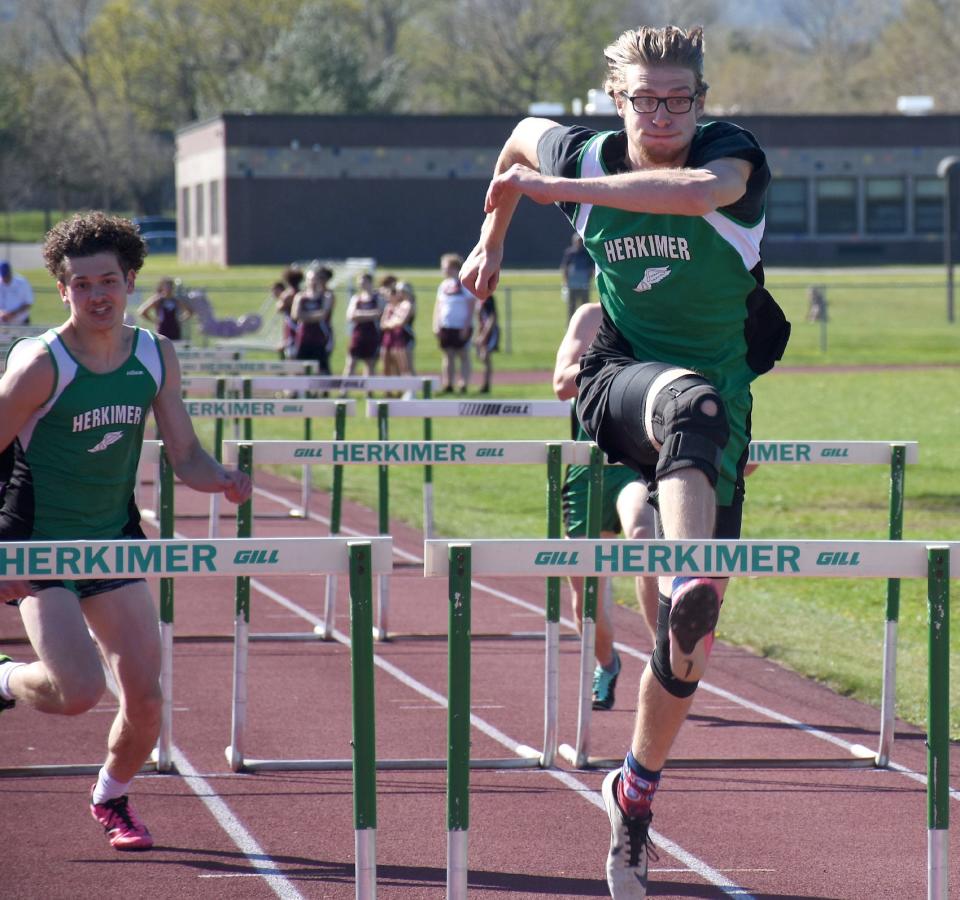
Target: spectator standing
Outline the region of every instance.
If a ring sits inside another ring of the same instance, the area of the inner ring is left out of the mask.
[[[304,272],[297,266],[289,266],[284,271],[281,278],[283,289],[277,298],[275,308],[276,312],[281,318],[281,342],[277,349],[281,359],[294,359],[296,354],[295,345],[296,328],[291,315],[293,302],[302,285],[304,278]]]
[[[477,315],[478,325],[474,343],[479,361],[483,365],[484,375],[484,380],[479,392],[484,394],[489,393],[491,389],[493,370],[492,354],[499,349],[499,328],[495,297],[491,294],[477,306]]]
[[[318,375],[330,375],[329,358],[331,339],[330,319],[334,303],[334,294],[327,286],[333,274],[329,268],[323,266],[307,270],[304,288],[295,295],[291,308],[291,318],[294,328],[294,358],[298,360],[312,360],[318,362]]]
[[[381,357],[384,375],[410,375],[407,348],[408,339],[407,326],[413,310],[405,284],[397,281],[390,290],[386,305],[381,316]]]
[[[567,318],[569,322],[578,307],[590,302],[590,291],[595,268],[594,263],[584,246],[582,238],[578,233],[574,233],[570,244],[564,252],[561,263],[562,294],[567,304]]]
[[[440,263],[443,279],[437,290],[433,319],[433,330],[443,354],[442,363],[442,393],[453,393],[455,380],[461,395],[466,393],[471,373],[469,350],[476,297],[464,287],[460,279],[459,270],[463,263],[462,257],[452,252],[442,255]],[[455,377],[458,362],[459,366],[459,380]]]
[[[30,324],[30,309],[34,300],[33,290],[26,278],[13,272],[11,264],[4,260],[0,265],[0,324],[21,326]]]
[[[175,280],[169,277],[164,277],[158,283],[155,291],[138,309],[138,314],[153,325],[156,332],[172,341],[179,341],[182,337],[182,322],[192,316],[193,312],[188,303],[177,295]]]
[[[371,273],[363,273],[357,277],[357,292],[350,298],[346,313],[346,319],[350,329],[350,336],[344,372],[345,377],[356,374],[359,364],[364,364],[367,376],[374,375],[381,344],[380,321],[385,304],[379,293],[373,289],[373,281]]]

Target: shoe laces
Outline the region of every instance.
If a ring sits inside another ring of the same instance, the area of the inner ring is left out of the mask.
[[[120,797],[105,801],[99,805],[109,811],[111,815],[111,827],[117,827],[117,825],[122,823],[127,829],[138,831],[142,830],[143,826],[136,820],[129,806],[127,794]]]
[[[652,814],[645,817],[628,817],[624,816],[623,820],[627,840],[628,854],[628,866],[633,867],[638,867],[641,853],[645,853],[648,860],[657,861],[659,857],[649,833],[652,818]]]

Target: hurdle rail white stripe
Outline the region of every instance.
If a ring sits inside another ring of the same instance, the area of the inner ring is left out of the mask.
[[[183,400],[187,413],[193,418],[235,418],[240,419],[277,418],[331,417],[336,414],[337,404],[345,405],[346,415],[356,415],[356,401],[349,399],[269,399],[265,398],[247,399],[196,398]]]
[[[790,440],[751,440],[749,451],[749,461],[760,465],[851,464],[890,464],[892,447],[899,446],[905,447],[905,463],[914,464],[919,461],[919,444],[914,441],[812,441]]]
[[[231,575],[267,575],[277,571],[286,574],[329,572],[341,574],[349,571],[349,560],[344,550],[355,538],[333,537],[299,538],[114,540],[108,541],[37,541],[0,543],[0,579],[50,580],[55,579],[82,580],[121,577],[149,577],[160,576],[197,577]],[[392,550],[390,537],[366,538],[371,544],[374,570],[381,573],[392,570]]]
[[[562,541],[519,539],[508,541],[487,539],[468,541],[429,540],[424,542],[424,576],[446,576],[447,570],[446,548],[452,543],[470,543],[475,574],[500,575],[557,576],[565,575],[636,576],[703,575],[713,577],[761,576],[768,577],[927,577],[926,550],[932,542],[875,540],[679,540],[675,541],[566,539]],[[951,566],[960,566],[960,543],[933,542],[949,548]]]
[[[366,411],[368,416],[375,417],[379,408],[386,407],[389,418],[427,418],[456,417],[460,418],[483,417],[522,418],[556,417],[569,418],[571,408],[568,401],[550,400],[503,400],[441,399],[413,400],[367,400]]]
[[[329,465],[349,464],[421,466],[425,465],[547,464],[549,445],[561,445],[561,462],[583,464],[589,463],[590,444],[574,441],[357,441],[227,440],[223,442],[224,463],[235,465],[238,458],[238,447],[249,442],[253,448],[253,464],[306,464]]]
[[[254,391],[416,391],[422,390],[424,382],[428,382],[433,386],[439,385],[439,379],[434,376],[421,377],[411,376],[318,376],[314,375],[256,376],[231,375],[219,378],[213,375],[186,375],[180,380],[183,390],[213,390],[222,381],[227,391],[240,391],[247,382]]]
[[[315,373],[316,363],[280,360],[219,360],[191,359],[187,358],[180,361],[180,372],[231,375],[242,375],[246,373],[306,375]]]

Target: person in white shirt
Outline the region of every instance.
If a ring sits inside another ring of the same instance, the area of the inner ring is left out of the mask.
[[[14,273],[9,262],[4,261],[0,263],[0,324],[13,325],[30,325],[30,308],[34,300],[32,287],[24,277]]]
[[[440,263],[444,279],[438,287],[433,317],[433,330],[443,354],[442,363],[442,393],[453,393],[456,367],[459,360],[460,376],[457,386],[461,395],[466,393],[471,371],[469,350],[476,297],[465,288],[459,279],[459,270],[463,263],[462,257],[452,253],[442,255]]]

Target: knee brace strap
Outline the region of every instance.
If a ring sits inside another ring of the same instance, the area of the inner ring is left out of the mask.
[[[653,420],[654,436],[661,445],[656,472],[658,478],[680,469],[693,467],[703,472],[715,487],[718,477],[721,458],[729,437],[729,427],[723,402],[715,388],[698,375],[685,375],[662,389],[655,399]],[[717,412],[704,412],[704,406],[714,404]]]

